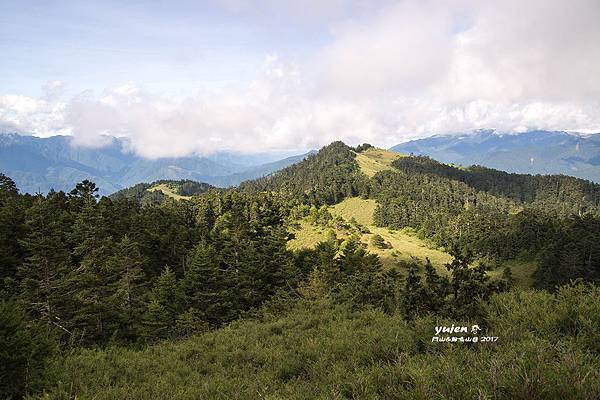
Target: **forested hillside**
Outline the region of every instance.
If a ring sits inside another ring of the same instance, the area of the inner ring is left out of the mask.
[[[335,142],[320,150],[316,155],[311,155],[304,161],[286,168],[269,176],[252,181],[243,182],[240,186],[241,190],[250,192],[271,191],[276,191],[293,197],[299,201],[314,204],[334,204],[349,196],[368,195],[369,186],[367,177],[361,173],[353,149],[340,142]]]
[[[337,141],[305,161],[262,179],[242,184],[241,189],[248,191],[276,190],[301,202],[319,205],[337,203],[346,197],[359,196],[374,198],[379,202],[374,216],[377,226],[396,228],[410,227],[416,230],[421,237],[429,239],[447,249],[471,250],[481,257],[496,259],[535,258],[542,264],[536,275],[537,286],[548,288],[578,278],[600,280],[600,185],[573,177],[513,174],[477,166],[465,169],[442,164],[427,157],[411,156],[388,158],[390,168],[374,167],[374,163],[363,163],[372,179],[362,173],[356,156],[371,150],[369,144],[353,149]]]
[[[399,228],[408,226],[416,229],[424,236],[445,247],[468,248],[480,255],[497,258],[513,258],[527,254],[538,257],[543,263],[536,275],[537,284],[549,288],[575,278],[598,280],[600,276],[600,247],[595,243],[600,243],[600,185],[574,178],[562,176],[536,176],[511,174],[479,167],[460,169],[444,165],[425,157],[403,157],[391,163],[398,171],[384,171],[373,178],[371,191],[377,193],[379,205],[375,213],[376,224]],[[580,243],[569,248],[567,256],[566,243]]]
[[[18,184],[21,191],[33,194],[38,192],[45,193],[51,190],[60,191],[69,191],[77,183],[83,180],[91,180],[99,186],[101,194],[107,195],[140,183],[162,180],[192,180],[206,182],[215,186],[226,187],[234,186],[245,180],[264,176],[303,159],[306,154],[289,157],[290,152],[273,152],[251,155],[233,152],[220,152],[207,156],[193,154],[179,157],[146,158],[134,153],[127,139],[106,136],[102,138],[104,146],[96,147],[89,147],[77,145],[70,136],[54,136],[46,138],[0,132],[0,172],[10,176]]]
[[[0,174],[0,346],[12,350],[0,353],[1,397],[13,398],[46,392],[50,398],[246,398],[256,396],[292,398],[427,398],[438,392],[451,399],[477,396],[503,398],[591,398],[600,391],[597,322],[600,251],[599,186],[576,178],[514,175],[483,168],[458,169],[421,157],[393,157],[365,145],[354,148],[337,141],[297,164],[231,190],[216,190],[203,183],[163,181],[140,185],[118,195],[99,198],[96,184],[84,180],[68,193],[20,194],[12,179]],[[431,344],[436,325],[479,325],[490,336],[499,336],[500,343]],[[498,265],[516,259],[533,259],[539,266],[534,279],[539,290],[515,288],[512,270],[489,271]],[[443,255],[434,260],[401,255],[383,260],[379,256],[407,250],[396,242],[412,237],[437,246],[426,254]],[[310,246],[290,247],[302,223],[334,231]],[[465,363],[493,371],[483,377],[443,375],[444,365]],[[372,216],[339,205],[342,200],[360,196],[370,201]],[[182,372],[158,376],[150,372],[163,360]],[[367,231],[371,216],[380,230]],[[396,240],[392,251],[385,238]],[[195,372],[183,376],[190,363]],[[337,379],[326,380],[327,370]]]
[[[441,162],[467,166],[472,165],[480,165],[516,173],[541,174],[562,174],[590,180],[600,184],[600,133],[586,134],[570,132],[536,130],[522,133],[504,132],[485,129],[450,135],[439,135],[410,141],[393,146],[390,150],[402,153],[429,156]]]
[[[149,202],[160,203],[164,202],[169,197],[179,199],[187,198],[204,193],[211,189],[215,189],[214,187],[206,183],[199,182],[188,180],[172,181],[174,180],[161,180],[150,183],[140,183],[129,188],[123,189],[116,192],[109,196],[112,200],[122,197],[135,200],[141,203],[145,203]]]

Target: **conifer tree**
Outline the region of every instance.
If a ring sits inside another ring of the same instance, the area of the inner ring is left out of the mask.
[[[143,309],[144,279],[143,267],[145,260],[140,251],[138,244],[132,240],[126,235],[117,244],[113,255],[108,258],[105,267],[108,278],[109,297],[105,300],[117,311],[119,320],[114,322],[119,325],[122,335],[127,338],[134,338]]]
[[[214,247],[206,242],[201,242],[189,253],[186,270],[182,282],[182,286],[186,307],[198,310],[206,321],[214,325],[224,321],[231,320],[234,316],[232,308],[233,304],[229,288],[233,288],[232,277],[236,272],[225,265],[221,266],[220,257]]]
[[[48,199],[38,196],[31,208],[27,209],[26,220],[27,235],[21,240],[21,244],[27,253],[24,263],[19,268],[18,274],[21,281],[21,292],[20,297],[28,309],[36,318],[40,318],[66,332],[70,332],[67,326],[66,316],[71,297],[66,277],[71,269],[69,249],[65,247],[66,243],[66,233],[70,224],[64,213],[58,206],[65,201],[61,194],[51,194]]]
[[[24,201],[19,195],[15,183],[8,177],[0,173],[0,298],[14,296],[18,291],[16,279],[17,270],[24,256],[24,250],[18,240],[25,234],[24,207]]]
[[[174,331],[175,323],[183,305],[183,294],[181,290],[180,284],[174,273],[167,265],[155,283],[150,296],[151,300],[147,307],[147,311],[143,322],[144,326],[145,336],[154,336],[151,326],[155,326],[157,330],[155,337],[162,337]]]
[[[7,399],[18,399],[41,390],[48,384],[47,379],[49,378],[48,369],[49,364],[56,352],[57,346],[54,336],[43,323],[29,321],[24,311],[14,302],[0,301],[0,398]]]

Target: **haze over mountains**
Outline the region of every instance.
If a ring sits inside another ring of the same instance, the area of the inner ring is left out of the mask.
[[[305,155],[290,156],[290,153],[277,152],[248,155],[223,152],[204,157],[200,156],[192,156],[172,158],[147,159],[126,151],[126,144],[122,139],[113,138],[109,145],[101,148],[77,147],[70,144],[71,138],[67,136],[56,136],[44,138],[14,134],[0,134],[0,171],[13,178],[22,192],[34,193],[38,191],[44,193],[50,190],[71,190],[77,182],[87,179],[91,180],[97,184],[102,194],[109,194],[141,182],[151,182],[164,179],[177,180],[185,179],[203,182],[222,187],[236,185],[245,180],[260,177],[304,159]]]
[[[463,165],[480,165],[510,172],[534,174],[562,174],[600,182],[600,134],[585,135],[576,133],[541,131],[533,131],[517,134],[505,134],[491,130],[481,130],[472,134],[460,135],[435,136],[411,141],[394,146],[390,150],[403,153],[412,153],[416,155],[427,155],[441,162]]]
[[[12,177],[23,192],[46,192],[50,190],[71,190],[77,182],[87,179],[94,181],[100,188],[102,194],[109,194],[143,182],[148,183],[160,180],[190,180],[207,183],[219,187],[235,186],[244,181],[267,175],[304,159],[308,153],[290,156],[290,152],[277,152],[253,154],[242,154],[223,152],[207,156],[194,156],[148,159],[127,151],[127,143],[121,139],[113,138],[108,146],[97,148],[72,146],[68,136],[56,136],[44,138],[14,134],[0,134],[0,171]],[[411,141],[394,146],[390,149],[397,152],[426,155],[442,162],[463,165],[479,165],[511,172],[538,174],[563,174],[600,182],[600,134],[586,135],[563,132],[535,131],[518,134],[504,134],[490,130],[482,130],[471,134],[436,136]]]

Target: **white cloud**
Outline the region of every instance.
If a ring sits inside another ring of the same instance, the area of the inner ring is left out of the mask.
[[[598,24],[600,17],[600,2],[593,0],[536,0],[522,1],[516,0],[496,1],[489,0],[473,3],[472,11],[476,16],[472,27],[459,35],[451,68],[451,77],[444,94],[457,99],[472,98],[509,101],[528,99],[559,101],[587,101],[597,99],[600,94],[600,80],[597,73],[600,62],[600,28]]]
[[[64,121],[73,128],[74,144],[98,147],[106,143],[102,135],[108,134],[129,137],[133,151],[146,157],[177,156],[193,153],[208,153],[220,150],[233,150],[245,152],[254,152],[264,150],[313,148],[341,137],[347,140],[358,141],[368,139],[376,140],[382,129],[372,115],[368,104],[360,104],[316,97],[301,79],[295,67],[281,63],[270,56],[260,77],[246,85],[231,86],[214,93],[203,93],[181,100],[151,94],[132,84],[116,87],[97,96],[88,93],[75,98],[68,106]]]
[[[60,102],[49,102],[43,99],[37,99],[22,95],[6,94],[0,96],[0,131],[17,132],[24,134],[33,134],[39,136],[48,136],[69,133],[69,129],[63,125],[63,120],[65,104]]]
[[[233,84],[214,91],[198,91],[194,96],[178,98],[148,91],[143,84],[132,81],[97,94],[85,92],[68,101],[60,100],[63,82],[48,82],[45,97],[37,99],[16,95],[0,95],[0,126],[40,135],[70,131],[78,145],[103,146],[105,134],[129,137],[133,151],[148,157],[171,156],[227,150],[251,152],[271,149],[314,148],[338,139],[351,143],[368,142],[383,146],[392,145],[404,139],[437,133],[463,132],[481,128],[493,128],[503,131],[519,131],[533,129],[600,131],[600,24],[600,2],[593,0],[502,1],[482,0],[371,2],[333,0],[329,2],[260,2],[260,6],[276,13],[293,14],[304,8],[321,17],[330,29],[331,42],[313,51],[312,57],[293,63],[271,55],[265,57],[264,67],[251,82]],[[254,3],[236,0],[228,6],[237,13],[252,13]],[[363,9],[366,3],[379,5],[376,9],[361,15],[348,11],[354,6]]]
[[[423,92],[443,78],[451,59],[454,39],[451,34],[453,14],[440,3],[436,6],[426,1],[421,2],[403,2],[382,8],[375,16],[366,21],[354,20],[339,24],[334,28],[333,33],[335,38],[332,44],[324,48],[320,54],[325,84],[330,84],[332,90],[347,91],[353,95],[365,93],[372,94],[386,90],[409,92],[416,91]]]

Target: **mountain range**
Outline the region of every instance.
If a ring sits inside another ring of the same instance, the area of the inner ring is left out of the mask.
[[[189,180],[207,183],[217,187],[235,186],[244,181],[258,178],[272,173],[302,160],[315,151],[294,156],[289,152],[275,152],[255,154],[242,154],[230,152],[221,152],[206,156],[197,155],[151,159],[144,158],[127,150],[127,142],[118,138],[112,138],[107,146],[96,148],[74,146],[69,136],[56,136],[45,138],[3,132],[0,136],[0,172],[12,177],[22,192],[34,193],[55,190],[71,190],[77,182],[87,179],[94,181],[100,189],[100,193],[106,195],[143,182],[147,183],[163,180]],[[543,174],[563,174],[600,182],[600,134],[585,135],[576,133],[545,131],[533,131],[516,134],[508,134],[490,130],[480,130],[472,133],[430,137],[410,141],[393,146],[390,150],[401,153],[429,156],[444,163],[462,165],[479,165],[516,173]]]
[[[0,135],[0,172],[12,177],[22,192],[34,193],[39,192],[44,193],[50,190],[71,190],[77,182],[87,179],[94,181],[100,189],[100,194],[109,194],[142,182],[151,182],[161,180],[190,180],[208,183],[220,187],[234,186],[245,180],[263,176],[302,160],[307,154],[289,156],[289,153],[276,152],[249,155],[223,152],[207,156],[193,156],[148,159],[127,151],[126,142],[117,138],[112,138],[107,146],[94,148],[71,145],[72,138],[67,136],[56,136],[45,138],[7,133]]]
[[[584,134],[559,131],[533,131],[516,134],[508,134],[490,130],[480,130],[470,134],[434,136],[398,144],[389,150],[398,152],[429,156],[441,162],[466,166],[479,165],[511,172],[533,174],[564,174],[600,183],[600,134]]]

